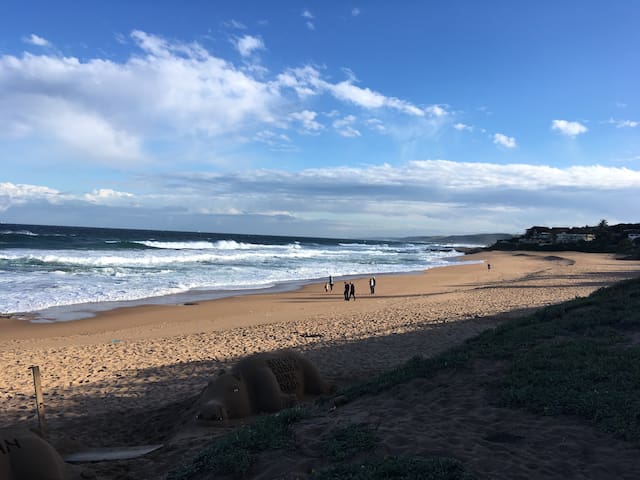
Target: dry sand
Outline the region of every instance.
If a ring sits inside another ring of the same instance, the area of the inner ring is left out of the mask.
[[[414,355],[431,356],[522,312],[586,295],[599,288],[640,274],[640,262],[616,260],[610,255],[566,252],[552,254],[484,252],[463,257],[478,262],[434,269],[412,275],[378,276],[375,295],[370,295],[366,278],[356,280],[357,301],[344,302],[340,278],[331,294],[324,293],[324,285],[309,285],[295,292],[236,297],[189,305],[132,307],[98,314],[97,318],[53,324],[34,324],[14,319],[0,319],[0,397],[3,407],[0,413],[0,426],[36,426],[30,365],[40,365],[50,440],[60,448],[136,445],[161,442],[167,445],[160,453],[130,461],[91,465],[100,479],[161,478],[169,464],[196,450],[210,437],[234,426],[189,429],[189,406],[211,376],[243,355],[287,347],[304,352],[328,379],[340,386],[360,380],[405,362]],[[463,377],[432,382],[416,381],[397,392],[362,399],[340,408],[316,423],[300,425],[296,436],[305,445],[299,458],[263,459],[252,478],[304,478],[318,465],[312,440],[331,425],[358,420],[375,423],[384,434],[386,453],[445,454],[458,458],[481,478],[561,478],[640,478],[639,451],[597,432],[579,430],[570,422],[517,415],[483,405],[481,388]],[[529,439],[525,449],[485,439],[504,438],[507,423],[520,425],[518,437]],[[623,467],[622,474],[609,465],[615,462]],[[637,476],[625,477],[627,469]],[[604,449],[593,447],[599,440]]]

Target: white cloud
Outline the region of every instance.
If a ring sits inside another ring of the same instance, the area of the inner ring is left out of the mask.
[[[424,112],[419,108],[408,102],[392,97],[387,97],[380,93],[367,88],[362,88],[352,84],[350,81],[343,81],[336,84],[323,83],[324,86],[330,90],[335,97],[343,101],[350,102],[364,108],[371,109],[376,109],[385,107],[394,109],[410,115],[423,116]]]
[[[41,37],[35,34],[31,34],[30,36],[23,39],[25,43],[29,43],[29,44],[37,46],[44,47],[50,46],[50,42],[44,38]]]
[[[634,128],[640,125],[640,122],[636,121],[628,120],[616,120],[612,118],[610,118],[607,123],[612,124],[616,126],[616,128]]]
[[[277,85],[293,89],[302,99],[326,92],[330,93],[338,100],[367,109],[375,109],[388,108],[408,115],[422,117],[426,112],[436,116],[447,116],[446,110],[440,106],[434,105],[426,109],[422,109],[407,101],[393,97],[386,96],[379,92],[354,85],[355,77],[348,69],[347,72],[349,79],[334,84],[327,81],[322,78],[319,70],[309,65],[301,68],[289,69],[277,77]]]
[[[553,120],[552,122],[551,129],[557,131],[563,135],[573,138],[588,131],[588,128],[579,122],[575,122],[563,120]]]
[[[110,205],[115,205],[119,204],[123,200],[127,201],[135,197],[132,193],[118,191],[111,189],[103,189],[95,189],[90,193],[85,194],[84,197],[88,202],[92,203],[96,203]]]
[[[516,141],[514,137],[509,137],[501,133],[496,133],[493,137],[493,143],[502,146],[506,148],[514,148],[517,146]]]
[[[244,57],[247,57],[257,50],[264,50],[265,48],[263,41],[259,37],[255,37],[250,35],[245,35],[241,37],[234,40],[234,44],[239,53]]]
[[[354,17],[359,16],[361,12],[359,8],[355,7],[351,9],[351,15]]]
[[[426,108],[425,111],[429,114],[436,117],[443,117],[447,115],[448,115],[448,113],[446,109],[439,105],[431,105]]]
[[[0,182],[0,211],[4,211],[13,206],[41,200],[50,201],[54,204],[56,200],[64,199],[63,195],[57,190],[44,186],[21,184],[17,184],[6,182]]]
[[[473,127],[460,122],[459,122],[453,125],[454,130],[455,129],[461,131],[472,131],[473,129]]]
[[[317,113],[309,110],[305,110],[300,112],[295,112],[290,115],[290,118],[296,121],[301,123],[304,129],[309,132],[316,132],[323,129],[323,125],[316,121]]]
[[[228,28],[231,28],[239,30],[245,30],[247,27],[241,22],[233,19],[222,23],[224,24],[222,25]]]
[[[143,53],[122,63],[99,59],[84,61],[71,57],[24,54],[21,58],[6,55],[0,57],[0,123],[12,127],[6,131],[52,140],[59,146],[86,153],[96,152],[102,159],[110,155],[117,159],[143,158],[144,139],[169,133],[175,138],[194,134],[211,137],[239,131],[256,123],[270,124],[275,122],[282,96],[279,90],[270,84],[258,80],[227,62],[211,55],[198,44],[172,43],[162,38],[135,30],[131,36]]]
[[[309,65],[287,69],[266,80],[267,71],[258,64],[248,62],[241,68],[210,53],[198,43],[182,43],[137,30],[129,34],[138,53],[121,62],[99,58],[84,60],[74,57],[25,53],[20,57],[0,54],[0,137],[38,140],[49,146],[63,158],[80,159],[121,166],[151,160],[149,150],[156,140],[171,138],[177,144],[196,139],[204,144],[219,139],[229,142],[254,138],[257,132],[290,126],[292,119],[301,122],[307,132],[322,130],[318,118],[300,117],[300,112],[311,111],[304,106],[314,96],[329,95],[347,106],[368,110],[390,110],[413,117],[446,118],[444,106],[418,107],[410,102],[355,84],[355,75],[348,72],[349,79],[333,83],[324,78],[322,70]],[[241,54],[248,56],[265,46],[258,37],[247,35],[238,38],[235,44]],[[360,132],[353,127],[342,129],[342,134],[357,136]]]
[[[270,150],[283,152],[286,151],[295,151],[296,149],[291,140],[285,133],[276,133],[270,130],[264,130],[256,134],[254,138],[255,141],[262,143],[268,146]]]
[[[332,126],[337,130],[338,134],[344,137],[351,138],[358,137],[362,134],[353,126],[356,120],[356,117],[352,115],[348,115],[342,118],[334,120]]]
[[[301,16],[307,19],[306,25],[309,30],[315,30],[315,24],[311,21],[316,17],[307,9],[306,9],[302,12]]]
[[[372,118],[371,119],[367,119],[365,122],[371,129],[380,132],[384,132],[387,130],[386,129],[383,123],[380,119]]]

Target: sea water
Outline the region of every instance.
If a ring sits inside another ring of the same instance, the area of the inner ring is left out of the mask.
[[[315,281],[326,282],[331,274],[337,282],[342,279],[357,276],[418,271],[444,265],[460,254],[450,245],[394,241],[359,240],[118,229],[0,224],[0,314],[25,315],[40,321],[55,321],[79,319],[94,315],[96,311],[131,305],[187,302],[273,289],[290,289]]]

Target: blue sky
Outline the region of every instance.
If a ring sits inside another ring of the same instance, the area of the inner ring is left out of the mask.
[[[244,2],[186,1],[39,2],[10,0],[3,2],[0,35],[0,222],[7,222],[341,237],[379,237],[496,232],[520,233],[531,225],[588,225],[640,221],[640,4],[634,1],[540,1],[362,2],[314,1]]]

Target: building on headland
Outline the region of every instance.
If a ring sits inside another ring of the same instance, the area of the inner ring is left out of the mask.
[[[532,244],[542,246],[558,244],[565,244],[581,242],[590,242],[596,239],[596,234],[588,228],[551,227],[550,227],[535,226],[526,230],[525,235],[519,238],[519,243]]]
[[[535,226],[527,229],[523,235],[515,236],[510,239],[499,240],[492,248],[499,250],[537,250],[548,251],[571,250],[590,252],[615,253],[628,258],[640,259],[640,223],[632,223],[609,225],[603,220],[598,226],[572,227],[553,227]]]
[[[589,242],[595,240],[596,235],[592,233],[577,233],[561,232],[556,235],[556,243],[574,243],[582,241]]]

